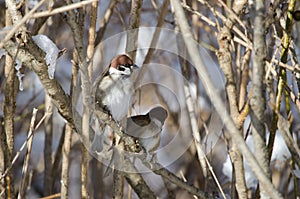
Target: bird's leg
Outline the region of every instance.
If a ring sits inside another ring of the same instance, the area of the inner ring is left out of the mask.
[[[151,154],[148,155],[152,156],[150,160],[150,162],[157,163],[158,163],[158,161],[157,154],[155,153]]]

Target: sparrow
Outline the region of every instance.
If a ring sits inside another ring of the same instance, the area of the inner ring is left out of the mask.
[[[148,154],[153,156],[154,152],[156,151],[160,144],[160,134],[162,130],[162,128],[167,117],[167,111],[163,108],[159,106],[158,107],[152,108],[147,114],[134,116],[127,118],[126,132],[127,134],[132,136],[139,140],[139,144],[144,148],[147,153]]]
[[[115,121],[121,121],[127,114],[128,110],[131,105],[132,100],[134,92],[134,88],[133,87],[134,83],[133,74],[134,70],[138,69],[137,65],[134,64],[132,60],[128,55],[123,54],[117,56],[113,58],[108,68],[104,71],[102,75],[96,79],[94,84],[94,88],[95,106],[101,110],[111,115]]]
[[[121,127],[125,128],[124,124],[126,124],[126,117],[128,110],[131,105],[134,92],[134,87],[133,89],[134,81],[133,72],[140,67],[134,64],[132,60],[128,55],[123,54],[117,56],[112,59],[109,65],[104,71],[101,76],[96,79],[93,88],[93,94],[95,105],[95,109],[106,113],[110,115],[115,121],[120,122]],[[103,149],[103,145],[105,125],[99,121],[99,129],[95,133],[92,143],[92,150],[100,153]]]

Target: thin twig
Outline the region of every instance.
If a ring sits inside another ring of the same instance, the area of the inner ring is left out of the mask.
[[[184,89],[186,96],[186,98],[187,108],[190,115],[191,126],[192,128],[192,133],[198,156],[198,158],[199,162],[203,169],[204,176],[207,177],[207,166],[205,165],[208,165],[208,167],[222,195],[222,197],[226,199],[225,193],[224,192],[214,172],[212,167],[207,158],[203,150],[202,151],[202,146],[201,142],[200,133],[198,130],[197,121],[195,115],[195,110],[194,110],[192,105],[193,105],[190,92],[188,87],[185,83],[184,88]]]
[[[241,25],[244,29],[246,31],[248,31],[246,27],[242,21],[240,19],[235,12],[239,12],[238,13],[243,9],[241,8],[238,9],[240,10],[234,10],[234,11],[227,6],[223,1],[219,0],[218,1],[225,9],[230,15],[230,17],[238,22],[240,26]]]
[[[244,34],[235,26],[233,26],[233,30],[242,38],[240,38],[236,36],[232,39],[236,42],[240,44],[249,49],[252,49],[252,43],[248,39],[245,34]],[[192,9],[191,7],[186,4],[182,3],[182,6],[187,10],[192,13],[197,15],[198,17],[209,25],[213,27],[217,27],[217,23],[214,22],[210,19],[205,16],[201,13]],[[220,13],[218,13],[218,16],[221,16],[222,20],[226,20],[226,17],[224,16]],[[243,38],[244,40],[240,39]]]
[[[61,194],[59,193],[54,194],[49,196],[38,198],[41,199],[52,199],[61,197]]]
[[[64,6],[51,10],[44,11],[35,13],[30,16],[30,18],[37,18],[50,16],[61,13],[71,10],[83,7],[92,3],[97,2],[99,1],[97,0],[86,0],[84,1],[73,3],[69,5]]]
[[[27,187],[28,179],[27,177],[28,173],[29,162],[31,155],[31,151],[32,147],[33,137],[35,129],[34,126],[37,114],[38,109],[34,108],[33,111],[31,120],[30,124],[30,128],[28,133],[27,142],[27,150],[26,155],[24,161],[22,172],[21,182],[18,195],[18,199],[24,198]]]
[[[146,163],[145,166],[146,166],[150,169],[154,171],[153,172],[159,175],[160,175],[179,187],[180,187],[185,190],[192,194],[197,196],[202,199],[210,199],[214,198],[214,197],[207,193],[205,193],[193,186],[188,184],[178,177],[171,172],[166,169],[161,165],[158,163]]]

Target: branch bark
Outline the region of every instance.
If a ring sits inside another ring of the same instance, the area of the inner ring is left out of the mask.
[[[45,130],[45,134],[44,161],[44,193],[45,195],[49,195],[51,194],[52,184],[52,168],[53,164],[52,155],[52,149],[53,129],[53,119],[52,121],[53,106],[51,98],[46,94],[45,97],[45,112],[49,112],[52,114],[49,114],[45,120],[44,126]]]
[[[267,177],[270,177],[269,162],[268,155],[268,151],[266,145],[265,115],[266,103],[266,99],[265,92],[266,94],[264,76],[265,78],[265,63],[266,55],[265,24],[264,25],[265,19],[264,15],[265,11],[265,6],[263,0],[257,0],[254,4],[254,29],[253,50],[254,48],[253,62],[252,75],[253,73],[252,82],[252,96],[250,100],[250,113],[252,125],[252,131],[254,142],[255,155]],[[265,189],[261,186],[260,193],[261,198],[270,198]]]
[[[234,20],[237,16],[233,12],[228,12],[229,17],[224,21],[225,25],[223,26],[218,34],[219,51],[217,53],[218,59],[226,80],[226,84],[225,86],[228,99],[229,106],[231,118],[232,118],[241,135],[243,135],[242,131],[243,121],[241,123],[239,120],[240,116],[239,112],[237,92],[236,82],[237,82],[234,75],[232,63],[232,58],[230,50],[231,40],[232,42],[231,29],[233,28],[233,24]],[[241,152],[238,150],[235,142],[233,142],[231,150],[229,154],[233,162],[233,167],[235,174],[235,184],[237,192],[240,198],[247,199],[247,190],[244,173],[243,158]],[[240,10],[235,10],[236,14],[240,12]]]
[[[6,81],[5,80],[4,93],[3,113],[4,115],[4,128],[3,141],[5,142],[3,146],[4,147],[4,167],[2,171],[5,171],[7,167],[11,164],[13,158],[14,150],[14,117],[16,106],[16,97],[18,88],[16,76],[16,72],[14,66],[14,62],[15,56],[6,55],[5,66],[4,70]],[[14,178],[13,171],[10,171],[8,175],[5,180],[6,190],[6,197],[10,197],[15,198],[14,193]],[[10,14],[7,12],[6,25],[12,25],[11,23]]]

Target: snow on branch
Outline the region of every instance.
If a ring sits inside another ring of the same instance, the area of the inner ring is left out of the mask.
[[[18,77],[19,83],[19,90],[22,91],[23,91],[23,84],[22,79],[25,75],[20,72],[20,70],[22,66],[22,62],[17,59],[16,58],[15,68],[17,72],[16,75]]]
[[[37,36],[32,36],[33,41],[35,42],[37,46],[43,50],[46,54],[45,60],[47,65],[48,65],[48,74],[50,79],[53,79],[54,77],[55,69],[56,65],[56,61],[58,57],[58,55],[60,51],[57,47],[53,42],[53,41],[49,39],[46,35],[35,35]]]

